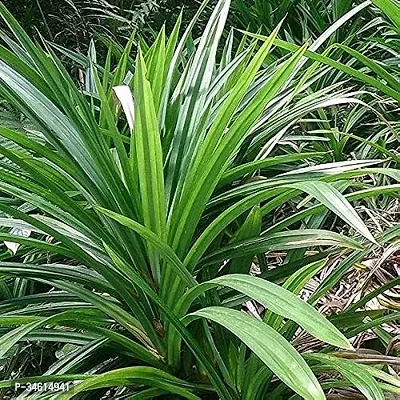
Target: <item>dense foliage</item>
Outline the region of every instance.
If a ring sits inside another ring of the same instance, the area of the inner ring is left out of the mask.
[[[179,15],[172,30],[161,28],[154,38],[134,32],[123,46],[114,35],[107,36],[108,53],[103,63],[92,40],[86,53],[48,42],[36,44],[1,2],[0,13],[6,26],[0,51],[0,94],[7,103],[7,115],[18,115],[21,120],[0,126],[1,255],[0,264],[0,389],[5,397],[144,399],[148,398],[229,399],[324,399],[331,395],[352,396],[361,393],[366,399],[379,400],[400,395],[397,344],[399,312],[398,295],[399,273],[395,258],[400,248],[399,201],[399,35],[398,4],[387,0],[353,4],[347,1],[285,2],[263,26],[253,26],[261,11],[271,16],[269,0],[257,0],[253,8],[242,9],[240,0],[233,7],[241,15],[241,30],[226,29],[231,1],[220,0],[198,30],[195,26],[209,5],[202,3],[191,21]],[[23,387],[24,383],[69,382],[68,391],[55,395],[43,386]],[[67,59],[79,72],[78,84],[63,64]],[[315,17],[325,20],[316,27]],[[338,306],[329,304],[332,294]]]
[[[155,0],[45,0],[17,1],[5,0],[4,4],[15,17],[29,35],[37,40],[45,39],[62,45],[68,48],[83,52],[86,51],[91,40],[96,37],[103,36],[120,37],[129,36],[129,32],[135,29],[144,27],[151,15],[157,13],[160,3]]]

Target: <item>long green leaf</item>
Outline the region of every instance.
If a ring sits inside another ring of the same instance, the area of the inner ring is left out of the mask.
[[[313,196],[345,221],[356,230],[373,243],[376,243],[376,241],[362,220],[355,211],[351,205],[341,193],[331,185],[327,183],[319,181],[309,181],[305,183],[295,183],[290,186],[304,191]]]
[[[223,326],[234,334],[248,346],[278,377],[292,389],[308,400],[324,400],[325,396],[317,380],[304,360],[296,350],[278,333],[272,328],[262,322],[251,317],[240,311],[218,307],[208,307],[188,315],[184,321],[188,323],[195,318],[202,317],[213,321]]]
[[[76,395],[85,391],[108,387],[117,386],[144,385],[159,388],[191,400],[199,400],[200,398],[186,389],[189,385],[183,381],[161,370],[150,367],[137,366],[133,367],[118,369],[95,376],[85,380],[81,383],[73,388],[68,392],[59,396],[59,399],[68,400],[72,398]]]
[[[189,291],[180,302],[190,305],[194,299],[205,291],[217,286],[224,286],[238,291],[255,300],[273,312],[294,321],[314,336],[323,341],[342,348],[352,349],[352,347],[344,335],[337,330],[332,323],[327,320],[309,304],[300,299],[290,291],[275,284],[256,277],[242,274],[229,274],[204,283]]]
[[[134,154],[131,155],[132,159],[132,166],[137,164],[142,208],[142,215],[145,226],[156,234],[163,240],[166,236],[165,226],[166,222],[166,202],[164,192],[163,160],[160,136],[157,119],[156,111],[156,107],[150,83],[146,77],[146,64],[140,51],[136,63],[136,70],[134,82],[134,96],[136,105],[135,110],[135,125],[133,134],[131,147]],[[152,266],[154,280],[159,283],[160,279],[160,267],[158,257],[154,252],[150,244],[150,259]]]
[[[363,395],[369,400],[384,400],[385,397],[383,392],[371,374],[363,366],[351,361],[343,359],[340,359],[321,354],[314,354],[306,357],[309,359],[318,361],[330,368],[334,369],[340,373],[358,388]]]
[[[283,250],[294,249],[318,246],[339,246],[357,249],[361,249],[363,247],[355,240],[333,232],[322,230],[306,229],[308,230],[293,230],[255,238],[226,246],[210,254],[203,258],[201,264],[206,265],[216,264],[225,260],[252,254],[253,255],[274,250]]]

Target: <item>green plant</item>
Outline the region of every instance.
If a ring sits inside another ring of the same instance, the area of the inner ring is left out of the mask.
[[[296,393],[307,399],[325,399],[323,388],[355,386],[369,399],[384,399],[384,390],[399,393],[398,381],[384,370],[343,359],[334,348],[352,350],[353,322],[369,316],[355,308],[335,325],[315,310],[315,301],[341,277],[337,272],[308,303],[297,297],[307,281],[326,265],[328,258],[349,255],[341,272],[364,254],[380,246],[349,201],[359,201],[382,194],[397,196],[399,173],[396,169],[377,167],[383,160],[331,161],[326,151],[295,151],[282,140],[298,121],[319,109],[352,101],[355,93],[334,83],[312,90],[327,70],[323,63],[371,82],[366,74],[356,73],[337,61],[317,54],[318,45],[304,46],[279,59],[268,62],[273,44],[294,48],[276,38],[280,26],[260,41],[244,38],[238,50],[233,50],[233,34],[221,42],[230,1],[219,1],[200,39],[192,41],[190,36],[196,17],[179,39],[180,18],[168,39],[163,28],[150,48],[141,40],[133,61],[133,35],[112,68],[113,45],[103,66],[97,64],[93,45],[87,57],[62,50],[85,68],[85,90],[79,90],[50,46],[44,50],[34,44],[2,4],[0,11],[15,39],[10,48],[0,47],[0,93],[35,125],[30,134],[2,127],[0,133],[7,144],[1,146],[0,190],[8,200],[0,202],[2,241],[21,244],[14,257],[3,257],[0,266],[2,288],[0,356],[14,362],[19,353],[18,343],[30,339],[70,344],[42,376],[14,376],[9,367],[0,388],[6,389],[23,382],[75,381],[74,389],[57,397],[63,399],[79,396],[147,398],[172,394],[189,398],[251,399],[289,397]],[[290,343],[298,331],[307,332],[319,340],[318,351],[299,351]],[[11,294],[12,276],[41,285],[37,300],[23,292]],[[288,251],[286,265],[270,270],[265,254],[274,250]],[[268,309],[261,320],[239,310],[251,298]],[[343,220],[351,236],[323,229],[332,213]],[[360,179],[372,175],[388,177],[385,185],[370,187]],[[398,226],[377,240],[384,244],[398,238]],[[334,369],[344,377],[325,380],[321,372]],[[255,256],[258,261],[259,277],[249,273]],[[303,257],[306,248],[318,249],[315,256]],[[9,228],[30,232],[24,236],[9,232]],[[17,259],[27,251],[35,252],[33,258]],[[375,79],[378,90],[391,91]],[[391,362],[383,356],[375,364]],[[387,315],[394,320],[398,314],[389,311]]]
[[[121,38],[129,33],[133,29],[143,28],[146,24],[149,17],[154,14],[158,7],[156,0],[133,0],[129,1],[119,0],[35,0],[27,2],[18,2],[5,0],[4,3],[8,10],[13,14],[30,36],[38,40],[45,39],[82,52],[87,51],[91,39],[98,36],[117,37]],[[158,21],[158,27],[162,24]]]
[[[310,0],[287,0],[277,3],[270,0],[256,0],[252,1],[234,0],[233,5],[237,14],[235,20],[240,25],[253,31],[271,32],[276,24],[284,20],[281,34],[288,42],[301,43],[310,38],[316,39],[321,34],[337,20],[348,12],[353,8],[353,3],[348,0],[324,0],[315,2]],[[341,34],[342,38],[348,37],[350,32],[359,29],[363,22],[361,18],[353,20],[351,25],[345,34]],[[343,29],[335,31],[335,35],[338,35]]]
[[[255,0],[249,1],[233,0],[234,14],[234,26],[240,26],[253,32],[270,33],[279,22],[283,21],[280,36],[288,42],[300,44],[309,39],[315,40],[326,30],[332,27],[335,22],[356,8],[351,0],[322,0],[318,1],[304,0],[285,0],[277,3],[271,0]],[[357,32],[364,31],[364,37],[369,37],[365,32],[372,27],[381,22],[377,10],[372,7],[367,7],[358,18],[352,19],[350,23],[334,28],[334,34],[330,37],[330,42],[345,42],[352,38]],[[392,21],[394,26],[399,26],[399,21],[397,17],[399,10],[399,0],[375,0],[371,2],[381,9],[387,19]],[[359,4],[372,4],[368,0]],[[380,39],[384,36],[379,33]]]

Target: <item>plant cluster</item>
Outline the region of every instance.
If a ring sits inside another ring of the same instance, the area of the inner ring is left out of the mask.
[[[130,31],[146,25],[148,18],[156,13],[160,5],[156,0],[44,0],[18,1],[4,0],[4,4],[7,8],[17,19],[26,32],[32,37],[39,41],[45,39],[50,41],[81,52],[86,52],[90,42],[93,38],[106,37],[120,37],[129,36]]]
[[[319,2],[341,10],[319,33],[288,39],[296,29],[291,14],[266,30],[226,30],[231,1],[219,0],[197,39],[193,31],[208,2],[204,2],[183,29],[181,14],[169,34],[162,27],[153,40],[133,33],[124,46],[109,36],[107,57],[101,63],[93,41],[87,54],[49,43],[36,44],[1,2],[0,14],[8,28],[0,52],[0,95],[28,121],[16,126],[0,126],[0,242],[0,391],[5,398],[78,399],[106,398],[121,399],[176,398],[199,399],[321,399],[340,395],[379,400],[400,395],[398,372],[398,265],[394,259],[400,248],[398,210],[400,188],[398,103],[400,99],[398,5],[388,0],[366,1],[357,5],[341,1]],[[331,294],[359,270],[368,272],[337,312],[323,313]],[[58,55],[81,70],[81,85],[77,85]],[[45,390],[45,383],[68,382],[68,391],[55,393]]]

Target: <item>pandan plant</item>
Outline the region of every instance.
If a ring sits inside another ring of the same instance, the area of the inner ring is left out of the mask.
[[[16,398],[20,387],[29,398],[116,398],[261,399],[288,398],[323,399],[331,388],[356,387],[369,399],[384,399],[384,391],[399,393],[398,381],[383,369],[355,362],[351,338],[370,326],[362,323],[369,315],[358,312],[361,302],[340,319],[326,318],[316,308],[318,301],[347,267],[398,235],[398,228],[376,238],[350,203],[384,193],[388,196],[398,193],[398,170],[380,167],[381,160],[332,161],[330,152],[313,150],[306,143],[299,148],[288,145],[303,119],[324,108],[351,104],[357,95],[350,86],[316,85],[332,67],[357,79],[369,77],[317,52],[331,32],[300,48],[276,39],[280,25],[268,36],[223,31],[230,5],[229,0],[219,0],[200,38],[193,39],[190,34],[205,4],[181,34],[181,17],[168,37],[163,28],[151,44],[134,34],[124,49],[111,42],[106,63],[98,65],[94,43],[87,57],[48,43],[39,46],[32,41],[2,4],[0,13],[9,29],[2,34],[8,44],[0,48],[0,94],[35,126],[28,131],[0,128],[2,138],[0,180],[1,239],[14,253],[3,254],[0,264],[1,314],[0,358],[7,362],[0,388]],[[57,357],[44,372],[21,373],[17,366],[25,349],[19,345],[38,341],[49,347],[58,343]],[[307,301],[298,297],[307,282],[333,260],[342,260],[339,272]],[[61,52],[80,66],[84,81],[71,77],[56,54]],[[388,177],[383,186],[362,186],[362,177],[374,175]],[[269,255],[280,250],[286,262],[272,269]],[[295,338],[310,334],[310,346],[295,347]],[[12,290],[20,280],[32,284],[30,292]],[[282,57],[273,52],[276,45],[288,50]],[[341,228],[328,230],[333,217]],[[354,16],[354,12],[341,18],[337,26]],[[50,382],[59,392],[48,390]]]

